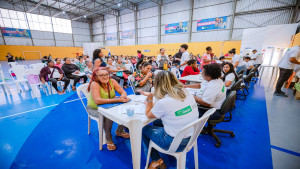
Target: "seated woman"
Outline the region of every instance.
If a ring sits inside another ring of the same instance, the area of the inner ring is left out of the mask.
[[[77,67],[79,68],[80,72],[84,72],[85,67],[86,69],[86,64],[85,64],[82,56],[81,56],[77,59],[79,60],[76,64]]]
[[[53,87],[54,87],[58,94],[65,94],[65,90],[66,90],[70,82],[70,81],[68,78],[64,77],[63,71],[58,67],[56,66],[54,66],[54,61],[50,60],[47,63],[47,67],[42,68],[40,72],[39,78],[40,78],[43,84],[44,84],[49,81],[51,82]],[[64,84],[64,87],[61,92],[57,87],[57,81],[62,81],[66,84]]]
[[[193,59],[190,60],[186,63],[189,65],[185,67],[183,72],[181,76],[182,77],[190,75],[196,75],[200,73],[200,71],[197,66],[197,61]],[[183,80],[180,80],[180,82],[182,82],[184,84],[187,82]]]
[[[237,79],[238,81],[238,77],[236,73],[232,64],[228,62],[226,62],[222,64],[222,74],[221,78],[224,82],[226,87],[227,87],[227,93],[228,93],[235,82]]]
[[[154,73],[151,73],[152,66],[151,65],[149,62],[145,62],[142,64],[142,68],[141,71],[138,71],[133,73],[134,79],[135,79],[133,83],[135,87],[135,92],[138,92],[138,90],[141,90],[145,92],[150,92],[153,85]]]
[[[131,61],[132,64],[135,65],[137,64],[137,61],[135,56],[132,56]]]
[[[56,62],[54,66],[56,66],[60,68],[61,69],[63,64],[61,63],[61,59],[60,58],[56,58],[55,61]]]
[[[154,60],[156,60],[155,56],[151,56],[153,57],[150,57],[149,62],[152,66],[152,70],[151,71],[153,72],[158,69],[158,65],[156,61]]]
[[[222,56],[217,60],[216,59],[216,63],[220,64],[225,63],[225,58],[226,57]]]
[[[92,77],[93,68],[93,64],[92,61],[88,60],[86,64],[87,66],[84,71],[88,78],[91,79]]]
[[[197,105],[193,96],[188,91],[183,88],[183,86],[177,79],[171,71],[163,70],[156,75],[154,81],[155,89],[154,94],[147,92],[140,91],[141,94],[147,96],[146,111],[146,116],[149,118],[157,118],[161,119],[153,122],[153,126],[149,125],[145,126],[142,133],[144,143],[148,148],[150,140],[154,142],[162,148],[167,150],[170,146],[174,138],[182,128],[196,120],[197,120],[199,115]],[[151,154],[152,161],[149,168],[166,168],[165,164],[160,157],[159,153],[156,149],[152,149]],[[190,131],[182,140],[176,152],[182,152],[187,145],[194,131]],[[153,103],[153,95],[157,99],[154,105]]]
[[[115,65],[119,71],[120,70],[124,72],[122,73],[126,73],[124,74],[128,75],[132,74],[132,72],[128,70],[127,69],[125,66],[125,65],[122,60],[122,57],[119,57],[118,55],[117,59],[117,63]]]
[[[249,74],[251,70],[254,66],[253,62],[252,62],[250,57],[249,56],[245,56],[247,57],[244,57],[244,60],[246,64],[247,72],[246,70],[246,75],[248,75]]]
[[[127,96],[127,94],[122,88],[115,80],[111,79],[110,79],[108,71],[103,68],[104,67],[99,67],[94,70],[92,76],[91,81],[88,87],[88,92],[90,93],[90,97],[88,98],[87,107],[87,112],[92,116],[98,117],[98,105],[112,103],[124,102],[128,102],[130,100]],[[104,118],[103,123],[103,127],[106,133],[107,149],[112,151],[116,149],[116,147],[113,142],[111,132],[113,121],[105,117]],[[116,131],[116,135],[125,138],[129,138],[129,134],[124,131],[124,126],[120,125],[119,125]],[[115,97],[115,92],[117,92],[122,95],[118,98]]]
[[[42,63],[47,63],[48,61],[49,60],[47,56],[45,56],[41,59]]]
[[[216,63],[211,63],[213,64],[204,65],[203,68],[202,72],[202,76],[205,81],[204,83],[198,84],[185,85],[185,87],[194,88],[198,88],[200,89],[194,97],[197,103],[205,107],[212,107],[217,109],[215,113],[209,117],[213,120],[218,119],[219,119],[223,116],[219,113],[219,108],[220,110],[221,106],[226,98],[226,88],[224,82],[220,79],[221,73],[221,67]],[[205,112],[201,109],[199,109],[199,117],[201,117]]]
[[[79,69],[80,70],[76,65],[72,64],[70,58],[66,57],[67,58],[64,58],[65,63],[63,64],[62,69],[64,72],[67,78],[72,79],[74,79],[74,82],[72,86],[72,90],[75,91],[76,91],[76,85],[78,81],[82,78],[84,79],[84,83],[86,83],[87,79],[87,76],[85,74],[80,76],[79,76],[75,74],[80,74],[80,73]]]
[[[123,87],[126,88],[127,88],[127,84],[126,82],[128,78],[128,77],[125,73],[125,77],[122,71],[122,78],[121,76],[117,76],[117,72],[119,72],[118,68],[114,65],[113,66],[113,62],[112,58],[108,58],[107,61],[107,68],[110,74],[111,78],[115,79],[118,83],[120,83],[120,79],[124,79],[124,82]]]

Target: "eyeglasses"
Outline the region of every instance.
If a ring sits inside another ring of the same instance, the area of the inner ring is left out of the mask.
[[[110,75],[108,74],[105,74],[101,75],[95,75],[101,78],[108,77]]]

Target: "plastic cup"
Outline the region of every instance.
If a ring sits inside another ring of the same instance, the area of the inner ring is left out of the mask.
[[[126,110],[128,116],[130,117],[134,115],[134,108],[132,107],[127,107]]]

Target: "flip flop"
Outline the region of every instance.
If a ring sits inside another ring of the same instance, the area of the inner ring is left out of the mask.
[[[112,151],[116,150],[116,147],[114,143],[112,142],[107,142],[107,149],[111,151]]]
[[[125,132],[121,133],[116,132],[115,134],[118,136],[125,138],[130,138],[130,137],[129,133]]]

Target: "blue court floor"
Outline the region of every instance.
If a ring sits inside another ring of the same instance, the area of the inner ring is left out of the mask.
[[[19,94],[15,93],[11,96],[5,96],[1,90],[0,95],[0,169],[17,168],[75,168],[128,169],[132,168],[131,160],[130,140],[117,137],[113,134],[117,126],[115,123],[112,131],[117,150],[112,152],[105,148],[101,151],[98,150],[98,131],[96,122],[92,121],[91,134],[87,135],[87,115],[76,93],[71,91],[64,95],[51,95],[47,96],[42,93],[42,97],[33,99],[29,91]],[[213,138],[207,135],[200,135],[198,139],[199,167],[205,169],[211,168],[230,169],[235,168],[248,169],[300,169],[300,136],[299,132],[300,122],[300,100],[294,100],[292,93],[288,90],[289,98],[273,97],[275,77],[271,77],[267,69],[260,81],[251,84],[250,93],[246,100],[237,100],[232,121],[218,124],[216,128],[234,131],[236,136],[233,138],[226,134],[217,134],[223,143],[219,149],[215,147]],[[176,169],[176,162],[174,158],[163,155],[164,160],[169,168]],[[194,169],[194,163],[192,151],[187,154],[187,169]],[[143,146],[141,168],[145,168],[147,148]],[[7,62],[0,62],[4,71],[7,72]],[[40,61],[27,61],[23,64],[28,64]]]

